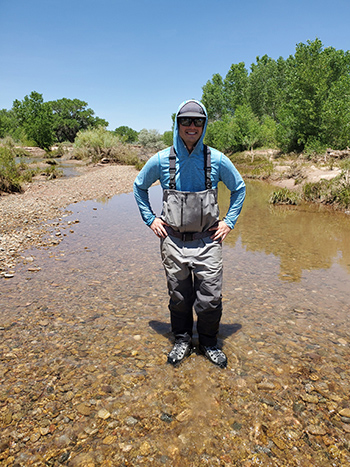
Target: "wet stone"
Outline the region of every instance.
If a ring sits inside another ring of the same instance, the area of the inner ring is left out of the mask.
[[[172,415],[171,415],[167,413],[162,413],[160,417],[161,420],[165,422],[170,423],[174,420],[173,419]]]
[[[78,413],[83,415],[88,416],[90,415],[92,411],[91,407],[87,406],[85,403],[81,403],[76,406],[76,409]]]

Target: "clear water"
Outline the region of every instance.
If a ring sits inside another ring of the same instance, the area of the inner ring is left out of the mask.
[[[165,364],[171,341],[165,278],[159,256],[159,241],[142,222],[132,195],[124,194],[112,198],[73,204],[63,226],[53,226],[48,236],[55,237],[59,230],[64,240],[57,246],[25,252],[13,278],[1,281],[0,316],[4,339],[0,345],[9,359],[6,376],[1,382],[3,393],[12,394],[13,386],[21,397],[15,403],[25,404],[27,387],[40,394],[51,380],[56,403],[62,414],[69,413],[67,426],[55,420],[51,421],[61,437],[73,433],[86,440],[86,452],[94,453],[114,465],[135,465],[148,458],[146,465],[219,465],[218,459],[235,465],[297,465],[340,466],[349,464],[349,434],[343,431],[337,411],[346,406],[349,392],[350,240],[350,217],[344,214],[306,205],[301,207],[271,207],[268,202],[273,187],[259,183],[248,183],[247,199],[236,227],[224,242],[224,309],[219,339],[229,359],[228,371],[221,371],[199,356],[193,355],[176,370]],[[92,418],[78,414],[75,409],[81,401],[88,402],[93,414],[96,409],[103,407],[116,414],[117,430],[100,425],[99,433],[89,436],[82,430],[92,426]],[[57,457],[64,454],[54,433],[38,440],[42,451],[35,450],[29,442],[20,449],[29,466],[34,452],[54,452]],[[311,383],[324,385],[318,404],[305,401]],[[42,421],[38,414],[32,420],[32,411],[22,418],[19,431],[30,430]],[[151,198],[155,211],[159,213],[161,189],[156,186],[151,189]],[[307,436],[310,425],[325,428],[328,438]],[[68,387],[74,394],[73,402],[59,404]],[[220,203],[223,211],[228,204],[227,192],[221,190]],[[125,422],[131,415],[140,422],[131,429]],[[100,441],[107,434],[116,439],[111,446]],[[280,438],[289,449],[272,450]],[[266,380],[272,387],[265,390],[257,385]],[[80,452],[79,444],[70,447],[72,454]],[[165,413],[172,420],[169,424],[160,419]],[[111,387],[107,395],[99,388]]]

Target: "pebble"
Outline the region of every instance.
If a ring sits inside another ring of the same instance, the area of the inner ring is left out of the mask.
[[[326,434],[327,432],[325,428],[320,426],[310,425],[306,427],[306,431],[311,434],[314,435],[321,435],[321,436]]]
[[[84,403],[81,403],[76,406],[76,408],[77,412],[83,415],[88,416],[90,415],[92,411],[91,408]]]
[[[104,420],[105,420],[111,417],[111,413],[108,410],[104,409],[100,409],[98,412],[98,417]]]
[[[344,408],[339,411],[339,415],[342,415],[340,416],[345,417],[350,418],[350,408]]]

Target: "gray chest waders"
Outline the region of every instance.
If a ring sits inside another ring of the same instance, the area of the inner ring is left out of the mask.
[[[192,336],[193,320],[193,307],[198,317],[197,326],[199,341],[202,345],[209,346],[216,345],[220,319],[222,312],[222,245],[209,237],[214,233],[208,230],[218,222],[219,216],[219,210],[217,200],[217,189],[212,189],[211,178],[211,156],[210,149],[204,146],[204,165],[206,190],[199,192],[188,192],[176,190],[175,174],[176,155],[172,146],[169,157],[169,166],[170,176],[169,189],[164,190],[163,201],[162,219],[169,225],[167,237],[161,241],[161,252],[163,265],[166,273],[170,299],[169,304],[171,319],[172,330],[176,337],[186,334]]]
[[[165,189],[163,193],[163,207],[161,217],[171,228],[175,232],[174,236],[181,238],[176,232],[187,233],[182,238],[191,240],[191,233],[196,238],[203,238],[205,232],[217,222],[219,218],[219,210],[217,200],[217,189],[212,189],[211,176],[211,153],[209,148],[204,145],[204,160],[205,182],[206,190],[198,192],[194,192],[180,191],[176,190],[176,183],[175,179],[176,173],[176,154],[172,146],[169,157],[169,170],[170,174],[169,189]],[[171,229],[168,233],[172,234]]]

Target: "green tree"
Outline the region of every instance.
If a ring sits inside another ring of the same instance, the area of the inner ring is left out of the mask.
[[[25,96],[22,101],[16,100],[14,101],[12,109],[19,126],[23,128],[27,137],[35,142],[40,148],[49,149],[54,141],[54,136],[52,124],[53,120],[52,112],[50,104],[43,101],[42,95],[32,90],[30,96]]]
[[[173,131],[165,131],[162,136],[162,139],[165,145],[168,147],[173,145]]]
[[[0,109],[0,138],[5,138],[6,136],[10,136],[14,137],[18,129],[18,123],[15,115],[13,111],[11,110],[2,109],[1,111]]]
[[[208,117],[209,121],[215,121],[221,119],[227,112],[224,91],[224,86],[222,78],[220,74],[214,74],[212,80],[213,81],[209,81],[202,87],[202,91],[203,91],[201,100],[205,107],[208,113]]]
[[[254,113],[257,116],[261,119],[266,115],[276,119],[277,114],[277,110],[280,104],[284,87],[284,70],[285,62],[281,57],[277,62],[265,54],[262,58],[258,57],[256,59],[256,63],[251,65],[251,72],[248,79],[249,85],[248,93],[249,97],[249,102]]]
[[[224,80],[223,88],[225,104],[226,111],[233,116],[236,110],[239,106],[247,104],[248,100],[248,72],[243,61],[239,63],[231,65],[230,69],[227,74]]]
[[[72,99],[62,98],[48,103],[51,107],[53,115],[53,129],[56,141],[61,142],[67,141],[74,142],[76,136],[78,132],[89,128],[106,127],[108,126],[108,122],[104,120],[94,116],[94,112],[91,108],[87,108],[87,103],[78,99]]]
[[[114,130],[114,133],[121,138],[121,140],[127,143],[133,143],[137,141],[138,137],[138,132],[127,126],[120,126]]]
[[[341,77],[337,82],[333,83],[327,99],[324,104],[322,115],[322,127],[324,135],[324,141],[327,142],[327,145],[335,149],[344,149],[350,146],[350,76],[346,75]]]
[[[205,143],[225,153],[228,152],[235,152],[240,150],[241,148],[240,142],[238,141],[239,129],[235,118],[229,115],[225,115],[221,120],[217,120],[208,124],[206,133],[205,138]]]
[[[247,149],[252,150],[257,144],[260,140],[261,134],[260,124],[258,118],[254,114],[250,106],[246,104],[247,105],[241,105],[237,107],[234,118],[238,129],[237,141],[238,141],[242,149]]]
[[[277,116],[281,128],[278,131],[281,147],[288,147],[292,149],[301,150],[311,142],[326,143],[326,137],[327,131],[323,116],[326,102],[335,83],[343,77],[349,75],[349,54],[331,47],[324,49],[322,43],[318,38],[313,41],[309,41],[305,44],[301,43],[297,45],[295,55],[290,57],[286,60],[285,77],[285,87],[282,104]]]

